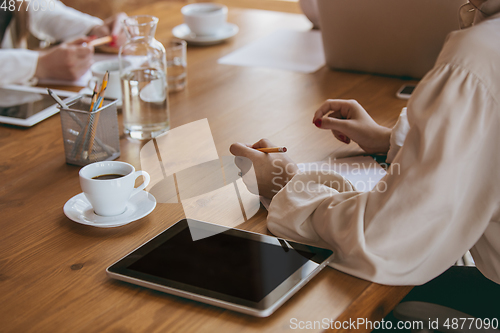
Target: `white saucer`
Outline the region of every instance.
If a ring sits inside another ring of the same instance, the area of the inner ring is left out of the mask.
[[[93,95],[93,91],[87,87],[85,87],[79,91],[79,94]],[[122,100],[123,99],[119,98],[117,100],[116,106],[117,104],[117,108],[121,108],[122,106]]]
[[[173,28],[172,32],[175,37],[186,40],[188,43],[196,45],[211,45],[220,43],[232,37],[238,33],[239,29],[235,24],[230,23],[226,23],[224,27],[215,34],[206,36],[198,36],[191,32],[189,28],[186,24],[182,24],[177,26]]]
[[[64,206],[64,212],[67,217],[75,222],[96,227],[104,228],[108,228],[121,226],[137,220],[146,216],[153,211],[156,206],[156,200],[153,195],[145,191],[142,191],[131,198],[127,205],[125,212],[119,215],[108,217],[96,215],[90,203],[82,192],[68,200]]]

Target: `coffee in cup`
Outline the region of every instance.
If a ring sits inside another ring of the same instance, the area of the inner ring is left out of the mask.
[[[125,175],[117,174],[104,174],[106,175],[101,175],[93,177],[92,178],[92,179],[99,180],[107,180],[119,178],[123,177]]]
[[[107,216],[114,216],[119,215],[125,212],[128,201],[134,196],[140,193],[150,182],[150,177],[148,173],[144,171],[135,171],[134,167],[128,163],[117,161],[103,161],[90,164],[82,168],[79,173],[81,187],[85,196],[92,206],[96,215]],[[136,188],[134,188],[136,179],[140,176],[144,176],[144,182]]]
[[[205,36],[214,35],[226,25],[228,8],[222,4],[214,3],[194,3],[184,6],[181,10],[185,23],[189,28],[191,32],[198,36]]]

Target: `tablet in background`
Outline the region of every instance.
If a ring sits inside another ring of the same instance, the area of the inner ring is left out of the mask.
[[[267,317],[272,313],[328,264],[332,257],[332,251],[289,241],[273,237],[220,226],[200,221],[184,219],[178,222],[159,235],[109,267],[106,271],[110,277],[171,294],[236,311],[260,317]]]
[[[48,95],[47,90],[43,88],[9,85],[0,87],[0,122],[15,125],[29,127],[55,114],[59,111],[53,99]],[[77,94],[73,92],[54,90],[61,97],[69,97]]]

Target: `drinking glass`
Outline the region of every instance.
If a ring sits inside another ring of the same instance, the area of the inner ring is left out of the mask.
[[[184,89],[187,83],[187,70],[186,41],[179,39],[173,39],[165,44],[166,49],[167,69],[167,76],[168,88],[169,92],[180,91]]]

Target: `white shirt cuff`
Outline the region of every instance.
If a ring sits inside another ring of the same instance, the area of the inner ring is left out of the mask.
[[[386,158],[387,163],[392,163],[392,162],[396,156],[400,149],[402,147],[407,135],[410,128],[407,116],[407,109],[408,108],[404,107],[401,112],[397,122],[395,126],[393,127],[390,138],[390,148],[387,155],[387,160]]]
[[[0,78],[0,85],[3,85],[17,83],[27,83],[35,74],[39,55],[37,51],[18,49],[13,49],[9,50],[0,50],[0,63],[2,63],[2,68]]]

